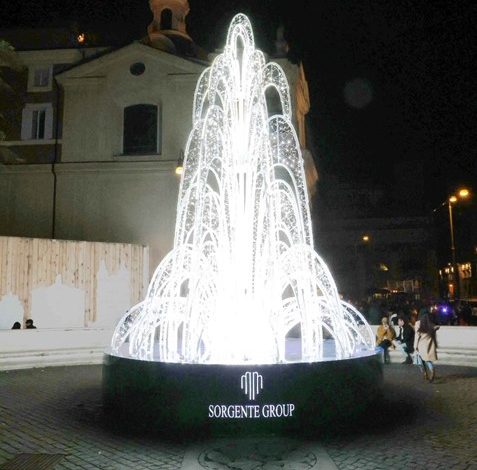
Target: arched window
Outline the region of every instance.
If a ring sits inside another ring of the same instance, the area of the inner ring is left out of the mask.
[[[168,30],[172,29],[172,12],[170,9],[166,8],[162,10],[161,15],[161,30]]]
[[[266,105],[267,103],[268,118],[276,114],[282,114],[283,112],[280,96],[278,92],[275,87],[270,86],[266,89],[265,93]]]
[[[158,152],[158,107],[154,105],[144,104],[138,104],[124,108],[123,141],[123,154],[128,155],[154,154]]]

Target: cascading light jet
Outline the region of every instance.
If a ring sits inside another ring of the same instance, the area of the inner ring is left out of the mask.
[[[349,358],[373,353],[375,345],[373,333],[362,315],[351,305],[340,300],[334,281],[326,264],[314,250],[309,205],[301,151],[293,125],[289,88],[284,72],[276,63],[266,61],[263,53],[255,48],[252,28],[247,17],[240,13],[232,20],[224,50],[202,74],[196,88],[193,107],[193,125],[186,148],[178,201],[174,248],[156,269],[144,300],[126,313],[117,326],[112,341],[112,353],[118,356],[150,361],[215,364],[271,364],[291,361],[308,362]],[[280,99],[281,112],[272,114],[267,107],[266,90],[274,88]],[[300,331],[296,354],[290,356],[289,332]]]

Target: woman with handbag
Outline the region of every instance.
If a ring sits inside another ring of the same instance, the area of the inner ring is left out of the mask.
[[[432,361],[437,361],[437,347],[436,332],[439,326],[434,325],[430,318],[428,313],[423,313],[415,325],[414,351],[415,349],[417,357],[417,362],[421,368],[425,379],[432,383],[435,377],[435,369]]]

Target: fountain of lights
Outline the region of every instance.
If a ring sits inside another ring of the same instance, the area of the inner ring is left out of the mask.
[[[192,127],[187,144],[179,192],[174,247],[155,270],[144,300],[127,312],[116,327],[103,367],[103,388],[106,407],[130,421],[142,423],[156,430],[185,433],[198,430],[221,430],[294,429],[345,418],[362,411],[379,390],[382,373],[371,329],[361,314],[351,305],[341,300],[328,267],[314,250],[308,196],[300,147],[293,125],[289,89],[285,74],[278,64],[266,61],[263,53],[255,48],[252,29],[247,16],[238,13],[231,22],[224,50],[200,76],[194,97]],[[265,92],[272,87],[279,97],[282,112],[270,115]]]

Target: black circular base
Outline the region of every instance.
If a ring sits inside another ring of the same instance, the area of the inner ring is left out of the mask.
[[[105,354],[103,369],[103,397],[105,409],[115,424],[131,431],[145,431],[165,434],[173,439],[186,436],[241,434],[301,432],[312,434],[328,428],[337,429],[356,423],[363,414],[380,394],[383,380],[380,354],[350,359],[309,363],[297,363],[245,366],[241,365],[185,364],[141,361]]]

